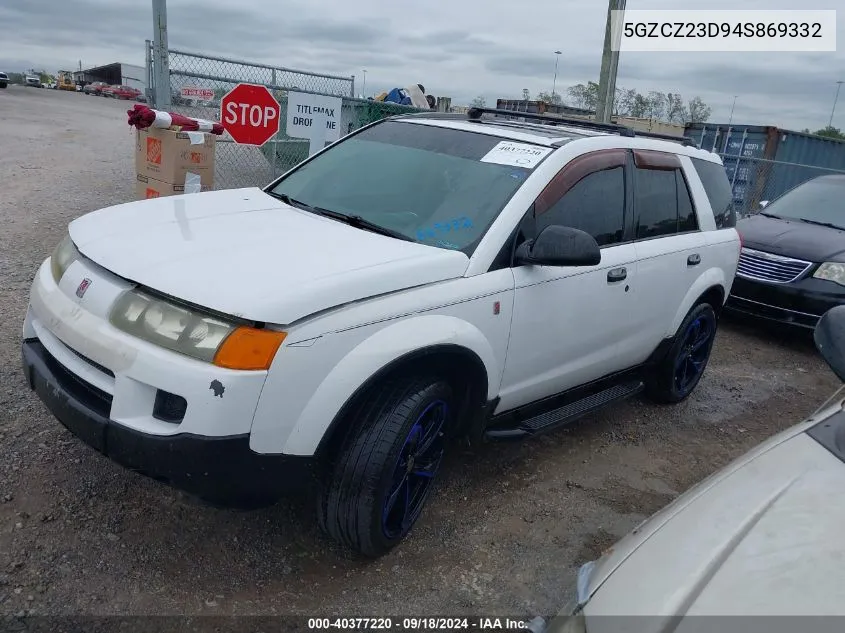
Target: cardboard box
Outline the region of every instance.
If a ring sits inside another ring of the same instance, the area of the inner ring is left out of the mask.
[[[200,132],[175,132],[168,129],[149,128],[136,131],[136,173],[163,183],[184,185],[188,173],[199,175],[203,186],[213,187],[215,160],[216,135]]]
[[[142,174],[136,174],[136,199],[141,200],[176,195],[180,195],[186,193],[186,187],[182,184],[178,184],[166,183],[155,179],[149,178]],[[211,190],[211,185],[201,185],[200,191],[207,191]],[[196,186],[192,190],[190,186],[188,193],[196,193]]]

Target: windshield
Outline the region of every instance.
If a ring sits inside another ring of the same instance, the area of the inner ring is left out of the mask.
[[[402,234],[415,241],[440,248],[461,250],[470,255],[490,225],[535,166],[551,152],[552,148],[508,140],[478,133],[398,121],[388,121],[369,128],[349,138],[297,169],[269,190],[274,195],[286,195],[293,200],[320,209],[360,217],[369,222]]]
[[[762,213],[782,218],[805,220],[845,227],[845,176],[824,176],[804,183],[788,192],[765,207]]]

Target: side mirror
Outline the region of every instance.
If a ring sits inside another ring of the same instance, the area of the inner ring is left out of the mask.
[[[841,381],[845,382],[845,304],[830,309],[821,317],[814,331],[814,340],[817,348],[831,369]]]
[[[769,201],[767,200],[765,201],[761,201],[759,202],[759,206],[761,209],[766,207],[769,203]]]
[[[518,265],[565,266],[583,266],[598,265],[601,261],[601,253],[599,245],[593,237],[585,232],[577,229],[556,225],[550,225],[541,231],[535,240],[529,240],[520,244],[515,253],[515,260]]]

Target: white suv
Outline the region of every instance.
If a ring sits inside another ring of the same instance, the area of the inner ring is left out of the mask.
[[[708,360],[722,306],[731,289],[740,250],[727,179],[718,156],[681,143],[638,136],[626,128],[589,123],[475,109],[467,115],[404,115],[373,124],[342,138],[266,187],[219,191],[139,201],[96,211],[70,222],[68,235],[36,273],[23,331],[23,362],[31,386],[61,422],[91,446],[124,465],[214,502],[252,505],[274,501],[285,491],[316,482],[321,526],[332,537],[369,557],[384,554],[409,532],[427,500],[449,438],[491,439],[529,437],[644,389],[659,402],[679,402],[695,388]]]

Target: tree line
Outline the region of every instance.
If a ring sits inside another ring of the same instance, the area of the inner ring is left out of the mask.
[[[690,123],[706,123],[711,115],[711,109],[698,95],[685,102],[680,94],[651,91],[644,95],[634,89],[618,88],[612,108],[613,116],[644,118],[683,125]],[[566,89],[566,99],[558,93],[540,92],[533,99],[555,105],[563,105],[595,112],[598,104],[598,84],[593,81],[585,84],[577,84]],[[845,132],[833,126],[827,126],[815,131],[805,128],[801,132],[839,140],[845,140]],[[478,107],[485,107],[485,100],[482,95],[474,99],[470,105]],[[532,100],[529,90],[523,88],[522,99],[526,101]]]
[[[838,140],[845,140],[845,134],[838,128],[829,125],[814,132],[811,132],[809,128],[802,130],[803,133],[826,137]]]
[[[643,95],[634,89],[618,88],[612,106],[613,116],[624,117],[644,118],[683,125],[690,123],[703,123],[709,120],[712,110],[698,95],[685,102],[681,94],[675,93],[665,93],[653,91]],[[599,85],[591,81],[584,84],[577,84],[566,89],[566,99],[558,93],[541,92],[536,95],[535,100],[556,105],[563,105],[595,112],[598,105]],[[470,105],[484,108],[485,100],[482,95],[474,99]],[[523,89],[522,98],[527,101],[531,99],[530,91]]]
[[[686,102],[680,93],[665,93],[654,90],[644,94],[634,89],[617,88],[612,105],[613,116],[644,118],[683,125],[690,123],[703,123],[709,120],[712,110],[700,97],[696,96]],[[599,98],[599,84],[591,81],[584,84],[577,84],[566,89],[566,105],[593,111],[597,110]],[[559,104],[564,102],[559,94],[541,93],[537,95],[537,99],[552,104]]]

